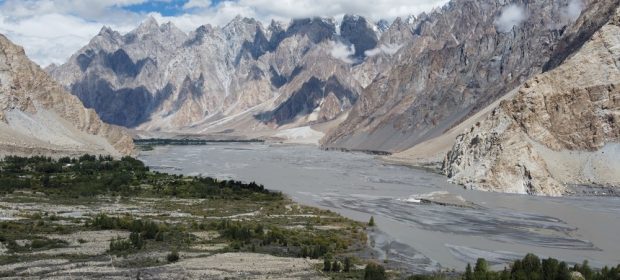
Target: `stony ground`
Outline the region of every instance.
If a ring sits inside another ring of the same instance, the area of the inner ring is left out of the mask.
[[[54,200],[43,194],[27,192],[14,193],[0,197],[0,224],[5,228],[12,224],[34,224],[33,231],[14,241],[22,250],[11,249],[7,241],[0,243],[0,275],[12,279],[78,279],[82,278],[95,279],[318,279],[324,278],[318,269],[321,260],[295,257],[279,251],[278,256],[259,249],[257,253],[232,249],[230,241],[222,238],[219,232],[214,230],[203,230],[191,226],[191,223],[227,219],[233,221],[258,221],[267,225],[282,225],[282,228],[304,231],[339,231],[357,227],[355,223],[329,212],[298,205],[286,200],[282,203],[262,205],[219,201],[211,201],[207,199],[177,199],[102,197],[77,200]],[[130,216],[136,219],[148,219],[172,225],[188,225],[187,234],[192,243],[179,247],[179,262],[167,262],[170,246],[148,241],[145,249],[134,251],[124,255],[118,255],[110,253],[110,241],[119,238],[127,238],[131,232],[124,230],[98,230],[85,225],[98,213],[105,213],[113,218]],[[38,238],[57,241],[55,246],[36,247],[35,243]]]

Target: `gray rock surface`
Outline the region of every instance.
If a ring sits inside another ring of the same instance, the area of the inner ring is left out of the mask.
[[[378,53],[366,59],[365,51],[376,49],[380,34],[387,33],[384,21],[380,27],[359,16],[346,16],[338,31],[334,19],[314,18],[292,20],[288,26],[274,21],[266,27],[254,19],[238,17],[223,27],[202,26],[187,35],[169,23],[160,25],[151,17],[134,30],[123,35],[106,27],[88,44],[71,57],[67,63],[47,69],[52,76],[83,101],[87,107],[94,108],[104,121],[140,130],[179,133],[211,134],[226,131],[238,134],[253,135],[259,131],[271,133],[281,127],[295,127],[331,121],[346,113],[356,102],[361,91],[388,64],[393,53]],[[334,49],[354,45],[355,52],[342,54],[336,53]]]
[[[529,1],[465,0],[453,0],[441,9],[406,20],[396,20],[390,29],[381,35],[386,43],[410,38],[411,42],[401,48],[392,64],[365,88],[345,121],[327,135],[322,142],[324,147],[397,152],[404,150],[424,141],[438,136],[542,71],[546,64],[548,68],[554,51],[560,44],[563,33],[574,24],[574,19],[566,17],[569,0],[554,1],[534,0]],[[499,26],[504,9],[512,5],[522,12],[523,20],[512,26]],[[561,57],[553,57],[554,61],[561,61]]]
[[[445,159],[443,169],[453,182],[475,189],[544,195],[561,195],[572,191],[567,185],[596,185],[610,187],[620,187],[620,148],[620,127],[618,123],[620,116],[620,29],[620,12],[618,0],[595,3],[582,17],[566,36],[565,45],[579,48],[560,48],[555,56],[564,58],[548,72],[536,76],[525,83],[514,97],[504,101],[483,120],[458,137],[454,146]],[[592,20],[606,23],[592,33]],[[567,49],[577,49],[574,53],[566,56],[563,52]]]

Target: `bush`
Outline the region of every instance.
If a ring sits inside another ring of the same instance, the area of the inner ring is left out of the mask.
[[[331,271],[334,272],[340,272],[342,268],[342,265],[340,261],[336,260],[332,263]]]
[[[374,216],[371,216],[371,217],[368,223],[368,226],[373,227],[376,225],[374,220]]]
[[[331,261],[327,258],[325,258],[323,266],[323,271],[327,272],[331,271],[331,265],[332,265]]]
[[[344,261],[344,266],[343,271],[346,272],[350,272],[350,271],[352,267],[352,261],[350,257],[346,257]]]
[[[369,263],[366,267],[364,273],[364,280],[382,280],[387,279],[387,276],[384,267],[378,264],[374,263]]]
[[[143,239],[141,234],[137,232],[132,232],[130,235],[130,240],[132,244],[133,247],[137,249],[142,249],[144,246],[145,242]]]
[[[176,262],[180,259],[178,251],[175,250],[171,252],[167,255],[167,261],[170,263]]]
[[[130,240],[118,238],[115,239],[110,241],[109,250],[112,253],[119,255],[127,254],[132,248],[132,244]]]

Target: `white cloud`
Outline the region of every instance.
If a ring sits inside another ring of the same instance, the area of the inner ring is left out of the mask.
[[[352,64],[356,62],[352,57],[355,53],[355,46],[353,45],[348,46],[340,42],[333,42],[329,45],[331,46],[330,54],[331,56],[344,62],[350,64]]]
[[[143,3],[149,0],[6,0],[0,3],[0,31],[16,43],[22,45],[31,59],[44,66],[53,63],[62,63],[81,47],[87,44],[90,39],[98,33],[102,26],[107,25],[120,32],[126,32],[137,26],[148,14],[128,11],[122,8],[130,5]],[[291,19],[316,16],[340,18],[345,14],[361,14],[373,20],[385,19],[391,20],[398,16],[405,16],[431,10],[448,2],[450,0],[389,0],[369,1],[347,0],[280,0],[276,3],[272,0],[236,0],[222,1],[215,6],[211,0],[191,0],[183,5],[185,13],[175,16],[163,16],[158,13],[149,13],[161,23],[170,21],[186,32],[193,30],[202,24],[224,25],[238,15],[255,18],[266,23],[274,19],[281,21],[287,21]],[[170,1],[168,0],[150,0],[154,1]]]
[[[571,0],[566,8],[562,11],[564,19],[569,21],[573,21],[577,20],[585,6],[582,0]]]
[[[514,26],[517,26],[527,19],[528,15],[524,8],[524,7],[514,4],[512,4],[503,8],[499,17],[496,19],[495,24],[498,31],[503,32],[510,32]]]
[[[183,8],[185,9],[200,8],[207,8],[211,6],[212,2],[209,0],[189,0],[188,2],[184,4]]]
[[[40,65],[44,66],[54,63],[63,63],[73,53],[82,47],[94,36],[98,33],[103,24],[88,21],[78,17],[54,13],[31,17],[18,21],[12,21],[0,14],[0,33],[4,34],[15,43],[24,46],[28,56]],[[134,26],[134,24],[116,25],[109,23],[114,29],[122,31],[130,31]]]
[[[365,55],[369,57],[372,57],[377,55],[381,53],[384,53],[391,56],[395,54],[402,46],[403,45],[395,44],[390,44],[384,45],[382,44],[376,48],[369,50],[365,51]]]

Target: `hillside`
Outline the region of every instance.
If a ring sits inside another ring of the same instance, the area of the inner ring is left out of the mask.
[[[53,80],[42,69],[27,58],[22,48],[13,44],[4,36],[0,35],[0,155],[16,154],[25,155],[75,155],[87,153],[98,154],[108,154],[117,156],[130,154],[133,150],[133,143],[131,138],[123,129],[103,123],[94,111],[84,108],[79,99],[67,92]]]

